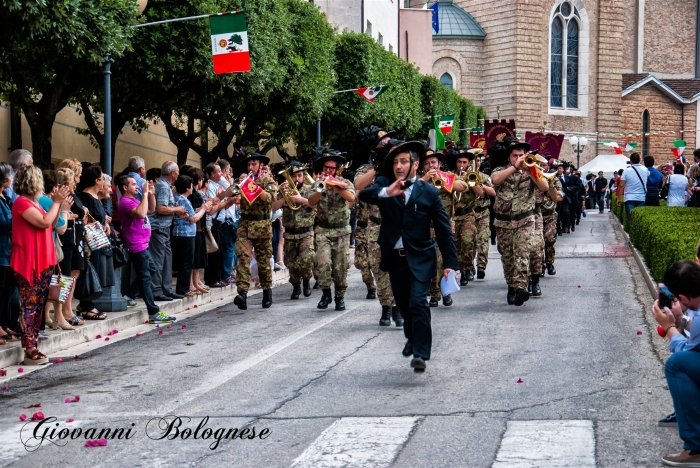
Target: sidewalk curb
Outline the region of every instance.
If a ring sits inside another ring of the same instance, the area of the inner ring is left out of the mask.
[[[623,236],[629,247],[633,257],[635,260],[650,293],[653,299],[657,300],[657,284],[653,279],[645,263],[641,254],[631,242],[629,237],[624,228],[617,217],[613,215],[612,217]]]

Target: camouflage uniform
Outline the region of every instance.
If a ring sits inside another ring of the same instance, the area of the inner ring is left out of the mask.
[[[370,206],[357,199],[355,203],[357,224],[355,231],[355,248],[354,265],[361,273],[362,279],[368,290],[375,290],[375,278],[373,277],[369,259],[369,251],[371,243],[374,242],[368,235],[368,227]],[[356,173],[355,179],[364,174],[372,167],[368,165],[362,165]]]
[[[556,203],[555,208],[550,210],[542,209],[543,221],[543,228],[545,264],[553,264],[555,260],[555,245],[557,238],[557,220]],[[560,179],[555,177],[553,180],[554,187],[557,192],[563,192]]]
[[[263,201],[261,194],[251,205],[244,199],[240,202],[241,215],[237,231],[237,238],[235,252],[238,258],[236,281],[238,293],[247,292],[250,285],[250,265],[253,249],[257,260],[260,284],[263,289],[270,289],[272,285],[272,270],[270,266],[270,260],[272,256],[272,236],[271,211],[272,201],[276,199],[277,183],[268,175],[262,175],[255,182],[267,192],[269,201]]]
[[[516,171],[497,186],[495,206],[496,218],[494,222],[496,229],[498,241],[498,249],[501,254],[505,278],[509,287],[526,290],[528,286],[528,281],[530,254],[536,241],[535,230],[535,191],[539,190],[529,176],[528,171]],[[500,167],[493,170],[492,177],[501,171],[508,167]]]
[[[543,204],[545,203],[548,198],[547,194],[536,189],[535,194],[535,218],[534,237],[530,257],[529,274],[531,275],[540,274],[543,270],[542,262],[544,249],[543,226],[543,217],[541,212]]]
[[[475,214],[473,210],[477,205],[478,198],[471,187],[466,191],[456,194],[454,199],[455,209],[453,218],[455,225],[455,239],[457,246],[460,270],[463,275],[464,275],[473,268],[476,245],[477,231]]]
[[[313,276],[314,254],[314,234],[313,230],[315,214],[315,209],[304,205],[299,210],[291,210],[286,205],[283,209],[284,241],[284,255],[285,263],[289,270],[290,283],[295,286],[300,286],[303,280],[308,280]],[[299,192],[301,196],[307,199],[312,194],[310,185],[303,185]]]
[[[381,260],[381,250],[377,240],[379,235],[381,219],[378,205],[369,205],[359,202],[359,197],[356,201],[359,214],[359,204],[364,205],[364,210],[368,224],[365,230],[365,239],[367,243],[367,265],[370,272],[370,278],[374,275],[371,283],[366,283],[369,288],[374,289],[374,282],[376,279],[377,290],[377,294],[379,301],[382,306],[394,306],[395,304],[388,273],[381,270],[379,267]],[[366,174],[373,167],[369,165],[362,165],[356,172],[356,179]],[[357,246],[356,249],[355,266],[359,268],[357,265]],[[363,271],[363,281],[365,279]],[[370,185],[374,183],[373,179]]]
[[[476,248],[477,266],[478,270],[485,270],[487,266],[488,260],[490,229],[490,217],[489,208],[491,200],[491,196],[485,195],[479,198],[476,205],[475,210],[477,234]],[[483,186],[493,187],[490,177],[484,173],[480,173],[481,180]]]
[[[431,298],[441,298],[442,296],[440,285],[441,278],[444,277],[443,271],[444,269],[442,256],[440,250],[436,246],[437,254],[437,267],[436,276],[431,280],[429,292]],[[446,212],[449,216],[452,212],[453,195],[445,190],[441,188],[439,194],[441,200]],[[466,185],[462,180],[456,180],[454,189],[456,189],[457,185]],[[455,231],[455,225],[454,220],[450,219],[453,231]],[[431,233],[434,238],[434,232],[432,227],[431,229]],[[463,192],[463,198],[464,196],[465,192]]]
[[[349,224],[350,212],[347,201],[332,189],[328,188],[322,193],[316,209],[315,244],[316,253],[314,261],[316,278],[321,289],[330,289],[332,280],[335,286],[335,298],[343,298],[347,288],[347,272],[349,268],[349,254],[351,229]],[[347,185],[346,189],[355,195],[355,188],[348,179],[338,178]]]

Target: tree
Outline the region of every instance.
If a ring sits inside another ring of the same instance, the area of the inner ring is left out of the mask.
[[[100,69],[104,54],[109,53],[119,58],[127,48],[131,31],[130,25],[135,22],[136,3],[132,0],[79,0],[22,2],[18,0],[4,0],[0,6],[0,57],[0,98],[19,106],[25,115],[31,131],[32,146],[35,164],[47,168],[51,160],[51,133],[56,116],[83,85],[93,71]]]

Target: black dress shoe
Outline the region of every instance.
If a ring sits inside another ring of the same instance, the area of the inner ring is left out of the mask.
[[[420,357],[414,357],[411,362],[411,368],[413,368],[415,372],[424,372],[426,368],[426,363],[424,359]]]
[[[321,298],[317,306],[317,308],[322,309],[326,309],[328,306],[332,301],[332,297],[330,288],[328,289],[323,289],[322,291],[323,293]]]
[[[272,299],[272,293],[271,289],[264,289],[263,292],[262,308],[270,308],[273,302]]]
[[[552,276],[556,274],[556,270],[553,264],[548,264],[546,265],[547,273],[551,276]]]
[[[439,298],[435,298],[431,297],[429,302],[429,306],[432,307],[438,307],[439,305]]]
[[[166,302],[171,301],[174,299],[170,297],[165,295],[158,295],[160,296],[155,296],[153,299],[158,302]]]
[[[393,306],[391,309],[391,315],[396,327],[400,328],[404,326],[404,320],[397,306]]]
[[[185,296],[172,292],[168,292],[170,293],[165,293],[163,294],[175,300],[178,299],[183,299],[184,297]]]
[[[513,305],[515,300],[515,289],[512,287],[508,287],[507,297],[507,301],[509,305]]]
[[[539,283],[539,275],[532,275],[531,280],[531,295],[537,297],[542,295],[541,289]]]
[[[462,274],[460,277],[460,286],[466,286],[468,285],[468,281],[466,277],[466,275]]]
[[[407,341],[402,351],[402,355],[406,357],[409,357],[413,355],[413,350],[412,343],[411,341]]]
[[[491,245],[496,245],[496,240],[493,238],[491,238]]]
[[[292,300],[298,300],[301,294],[301,286],[299,285],[294,285],[292,294],[290,298]]]
[[[484,279],[485,277],[485,270],[479,269],[477,271],[477,279]]]
[[[453,300],[451,297],[451,295],[446,295],[442,297],[443,305],[444,306],[450,306],[453,304]]]
[[[375,299],[377,298],[376,293],[376,289],[368,289],[367,296],[366,294],[366,299]]]
[[[344,298],[337,298],[336,296],[335,301],[335,310],[338,311],[342,311],[346,309],[345,305]]]
[[[381,317],[379,323],[380,326],[390,326],[391,324],[391,306],[382,306],[382,310]]]
[[[474,274],[472,270],[468,270],[466,273],[466,277],[467,281],[472,281],[476,278],[474,278]]]
[[[245,291],[240,291],[236,297],[234,299],[234,304],[241,310],[247,310],[247,292]]]
[[[575,232],[576,229],[575,225],[572,225],[570,230],[572,231],[570,232]]]
[[[517,289],[515,295],[515,299],[513,303],[513,305],[517,306],[521,306],[525,303],[524,302],[528,301],[530,296],[526,289]]]
[[[304,297],[309,297],[311,294],[310,280],[309,279],[305,279],[304,281],[303,279],[303,293]]]

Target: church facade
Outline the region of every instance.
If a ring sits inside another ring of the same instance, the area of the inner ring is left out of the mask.
[[[698,1],[675,0],[439,0],[440,31],[433,35],[433,74],[445,84],[485,108],[489,116],[516,120],[518,133],[542,129],[546,125],[547,130],[588,137],[589,144],[581,156],[581,165],[600,154],[612,153],[611,148],[598,143],[614,141],[624,148],[627,143],[635,143],[642,154],[655,156],[659,163],[673,159],[671,148],[674,140],[685,140],[690,151],[695,147],[700,123],[700,91],[698,41]],[[570,146],[565,141],[562,159],[575,160]]]

